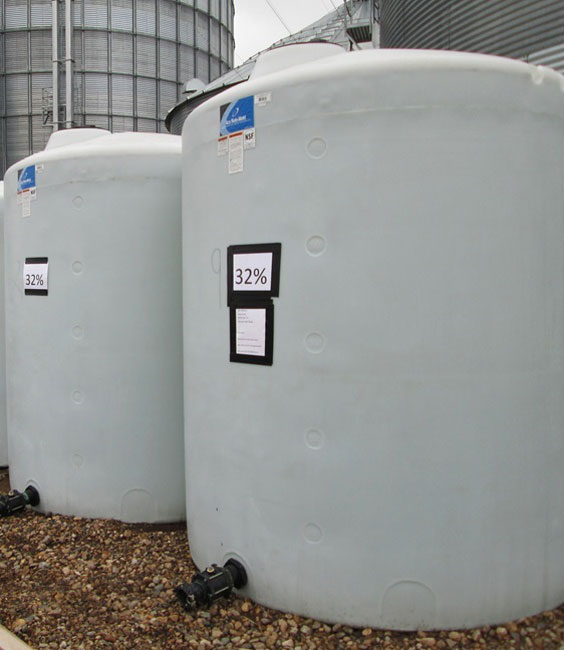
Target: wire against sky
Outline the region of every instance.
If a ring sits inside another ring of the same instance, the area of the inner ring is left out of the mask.
[[[271,0],[265,0],[268,5],[272,10],[290,35],[292,34],[292,32],[286,23],[271,2]]]

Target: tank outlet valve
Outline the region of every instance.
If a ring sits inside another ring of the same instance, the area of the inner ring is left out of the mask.
[[[38,505],[40,501],[39,492],[32,486],[28,486],[23,493],[16,490],[11,491],[6,495],[0,495],[0,517],[12,515],[24,510],[27,505],[34,506]]]
[[[234,588],[239,589],[247,584],[247,574],[243,565],[235,559],[229,559],[223,567],[213,564],[193,577],[191,583],[182,583],[175,590],[175,595],[187,611],[191,611],[203,606],[208,606],[220,598],[229,596]]]

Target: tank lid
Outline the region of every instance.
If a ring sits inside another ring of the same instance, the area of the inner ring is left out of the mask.
[[[74,128],[55,131],[49,138],[45,149],[52,149],[66,146],[94,139],[100,137],[110,135],[109,131],[104,129],[91,127],[79,128]]]
[[[320,59],[337,55],[344,52],[344,48],[337,44],[324,42],[310,42],[304,43],[287,45],[269,50],[259,55],[259,56],[249,78],[253,80],[259,77],[274,73],[297,65],[303,64]]]

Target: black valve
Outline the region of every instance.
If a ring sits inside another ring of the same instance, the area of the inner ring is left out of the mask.
[[[39,493],[33,486],[28,486],[23,493],[16,490],[12,490],[6,495],[0,495],[0,517],[12,515],[24,510],[27,505],[35,506],[39,504],[40,500]]]
[[[214,564],[194,576],[191,583],[182,583],[175,590],[175,595],[188,612],[203,606],[208,606],[220,598],[229,596],[234,588],[242,588],[247,582],[247,574],[243,565],[236,560],[230,558],[222,568]]]

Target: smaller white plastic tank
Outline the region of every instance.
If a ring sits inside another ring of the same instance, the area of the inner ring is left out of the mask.
[[[0,280],[0,467],[8,466],[8,448],[7,435],[6,412],[6,393],[5,370],[5,330],[4,307],[4,288],[2,280]],[[2,275],[4,267],[4,248],[3,244],[4,234],[4,183],[0,180],[0,276]]]
[[[182,400],[180,164],[180,137],[165,135],[129,133],[113,135],[97,128],[55,132],[44,151],[13,165],[5,175],[6,223],[6,323],[8,383],[8,429],[11,485],[23,491],[30,483],[39,490],[42,509],[63,514],[148,522],[181,520],[185,516]]]

